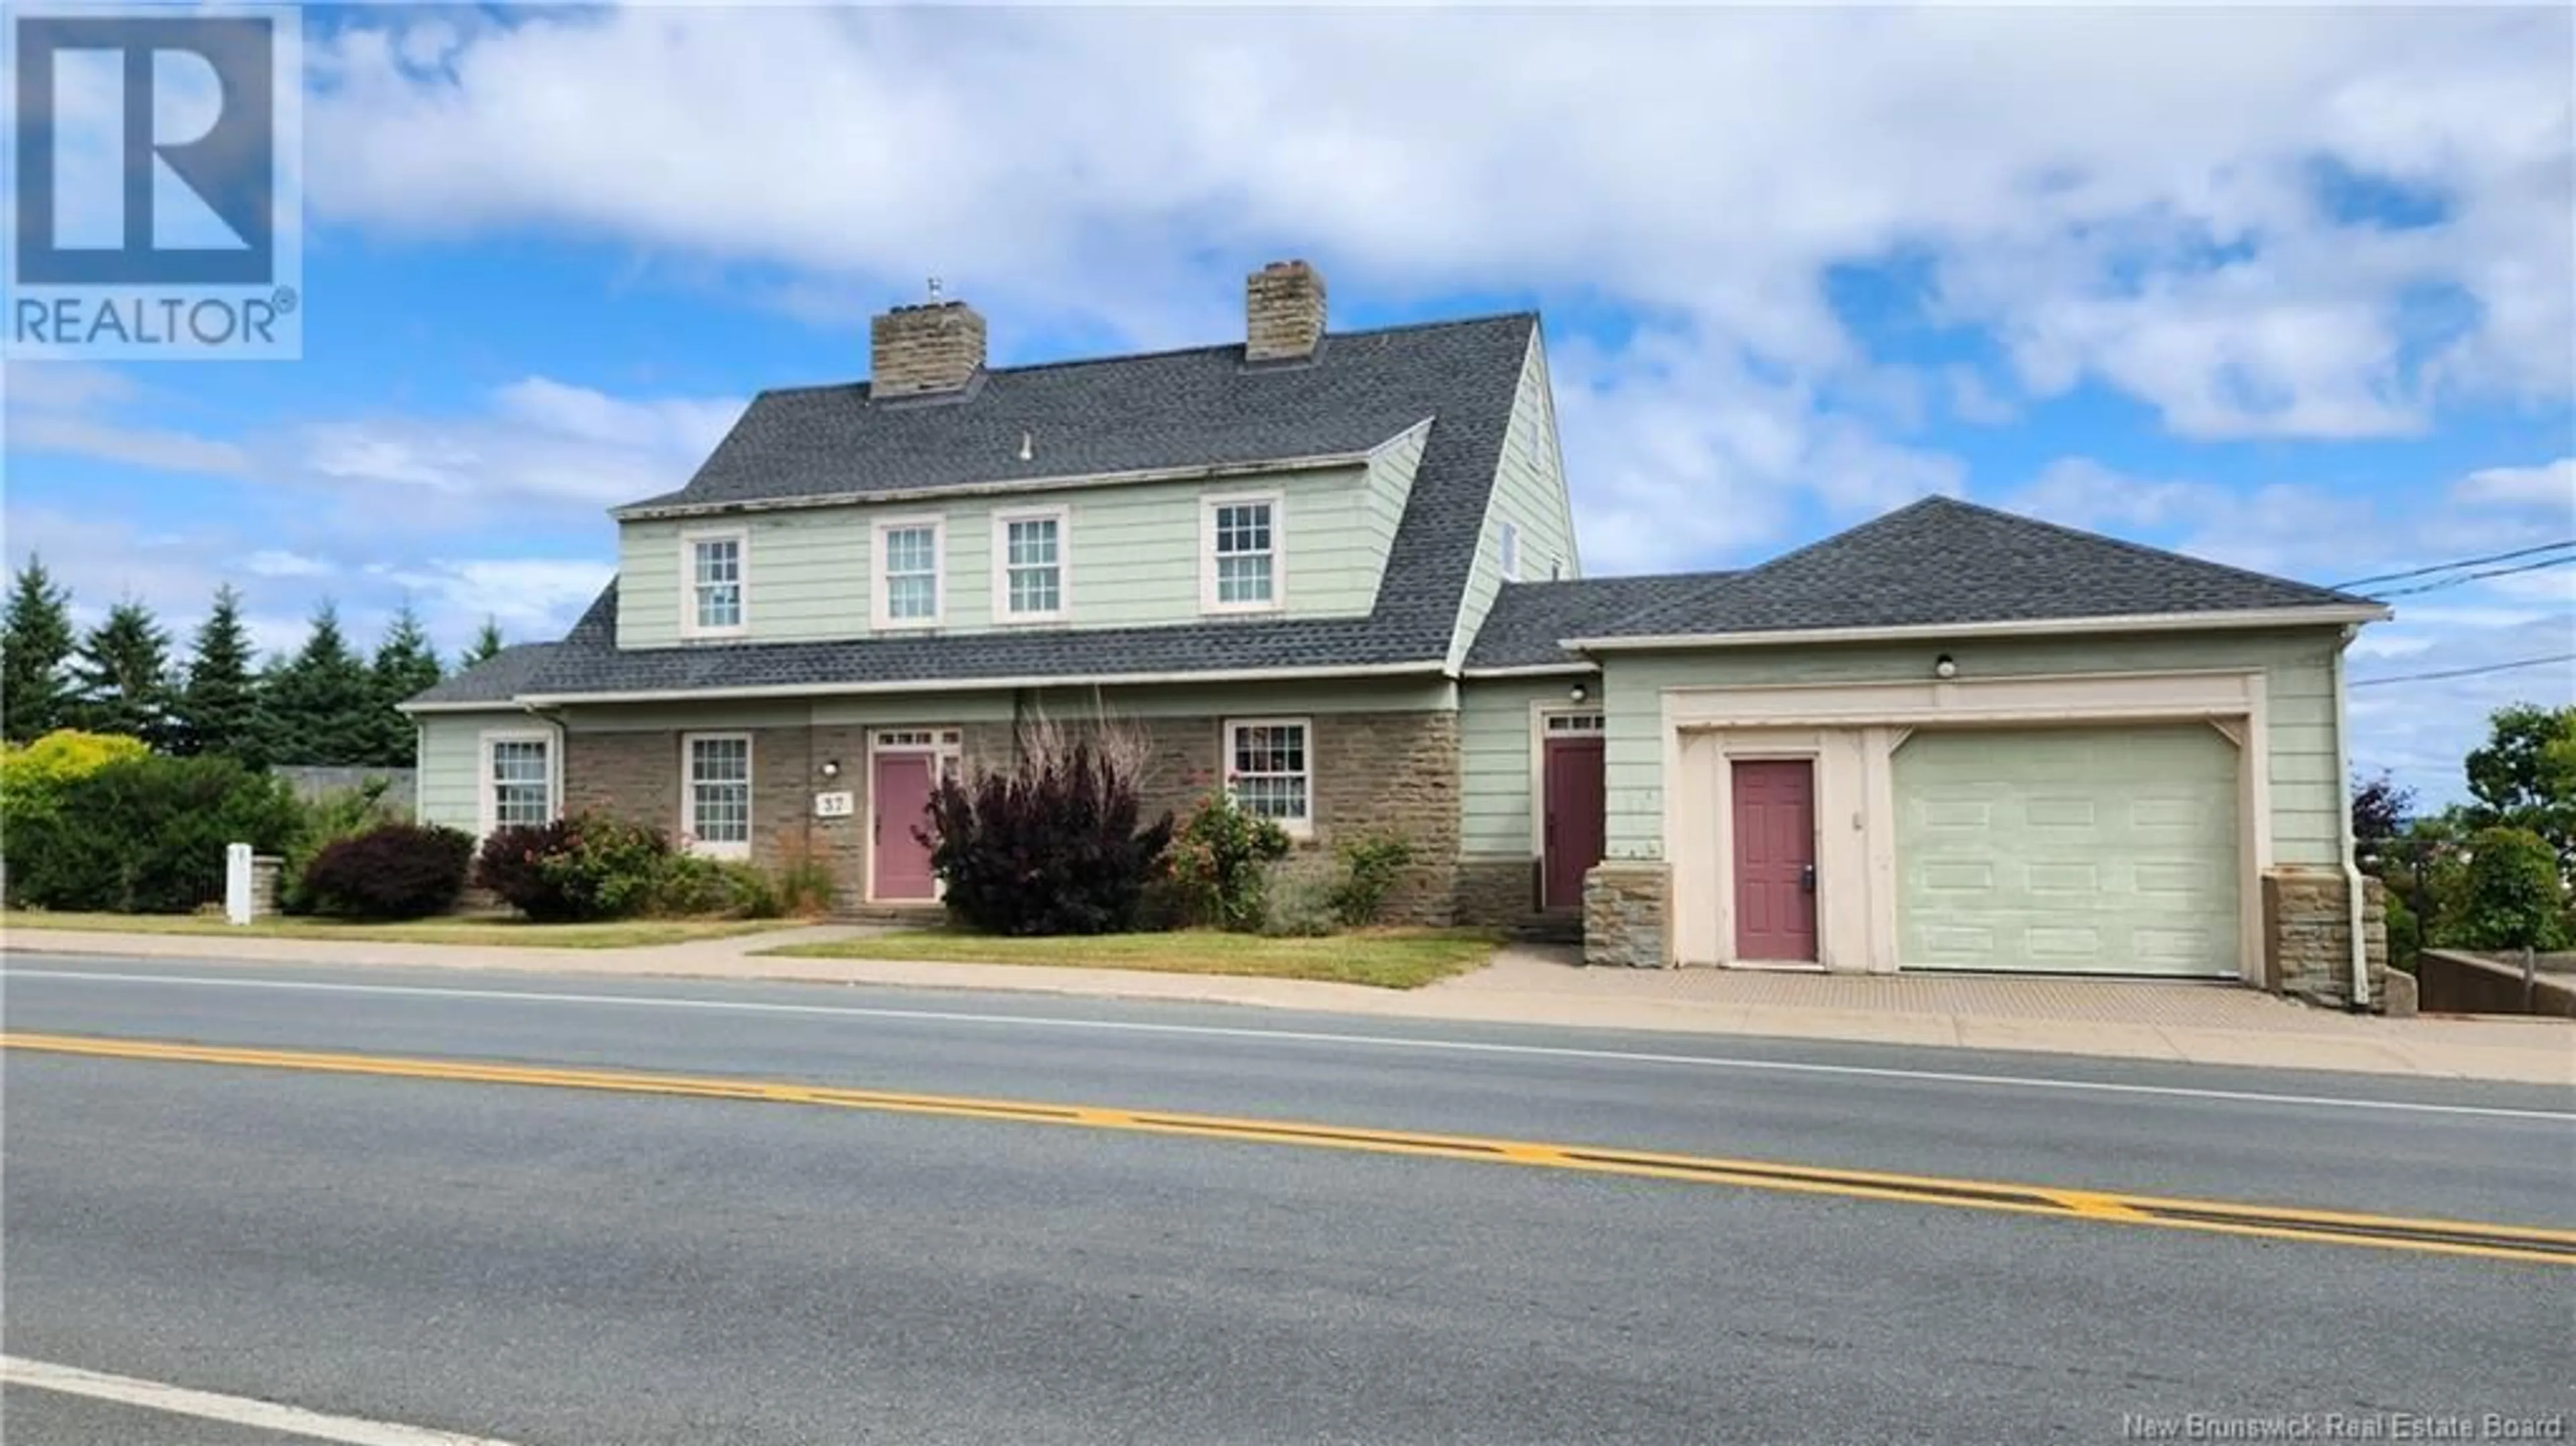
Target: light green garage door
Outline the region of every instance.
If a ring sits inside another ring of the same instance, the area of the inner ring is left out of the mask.
[[[2192,725],[1915,733],[1895,752],[1900,963],[1909,968],[2219,977],[2239,975],[2237,749],[2212,726]]]

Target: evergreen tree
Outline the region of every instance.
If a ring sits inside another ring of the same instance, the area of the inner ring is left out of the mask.
[[[347,645],[333,604],[326,600],[318,609],[304,647],[291,659],[271,667],[261,685],[260,727],[263,756],[272,764],[319,765],[359,765],[368,763],[378,697],[367,665]]]
[[[142,602],[128,597],[114,605],[107,619],[88,634],[71,666],[76,690],[75,716],[87,731],[134,736],[157,750],[170,742],[172,692],[169,659],[169,636]]]
[[[68,611],[70,592],[54,583],[38,557],[31,555],[16,577],[0,625],[0,721],[7,740],[27,742],[70,723],[71,695],[62,667],[74,648],[74,633]]]
[[[259,732],[257,681],[252,669],[252,647],[240,613],[240,596],[228,583],[218,587],[209,615],[196,633],[176,711],[178,724],[173,741],[174,752],[231,755],[256,768],[266,762]]]
[[[460,657],[459,672],[467,670],[489,659],[501,651],[505,645],[495,620],[488,614],[469,649]]]
[[[376,701],[371,721],[368,764],[387,767],[411,767],[415,761],[415,730],[411,718],[397,711],[397,705],[439,682],[444,673],[436,653],[409,602],[404,603],[373,658],[371,669]]]

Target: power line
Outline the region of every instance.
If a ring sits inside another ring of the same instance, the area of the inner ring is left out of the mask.
[[[2487,578],[2523,573],[2576,563],[2576,553],[2512,566],[2485,569],[2410,587],[2385,590],[2373,596],[2383,599],[2436,591]]]
[[[2348,688],[2361,688],[2408,682],[2466,677],[2566,662],[2576,661],[2576,652],[2572,652],[2482,666],[2349,681]]]
[[[2576,537],[2546,544],[2387,574],[2368,576],[2329,585],[2336,589],[2352,588],[2375,583],[2399,581],[2421,576],[2513,560],[2576,545]]]

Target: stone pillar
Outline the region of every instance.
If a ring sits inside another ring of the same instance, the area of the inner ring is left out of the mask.
[[[280,894],[283,861],[281,856],[254,854],[251,865],[250,917],[255,920],[281,913]]]
[[[2334,869],[2284,868],[2267,873],[2262,880],[2263,984],[2270,991],[2333,1007],[2352,1007],[2348,889],[2343,873]],[[2363,916],[2369,1007],[2375,1011],[2386,1008],[2387,951],[2384,889],[2377,878],[2364,878]]]
[[[1584,893],[1584,962],[1589,965],[1659,968],[1669,964],[1670,868],[1661,861],[1609,860],[1595,866],[1586,875]]]

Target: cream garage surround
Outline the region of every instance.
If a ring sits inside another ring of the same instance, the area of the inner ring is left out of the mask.
[[[1738,761],[1808,760],[1814,770],[1816,965],[1843,973],[1943,967],[2262,978],[2261,877],[2272,861],[2265,672],[2249,668],[2180,672],[1672,688],[1663,690],[1664,834],[1672,878],[1672,954],[1679,964],[1786,962],[1740,958],[1733,778]],[[2033,846],[2055,829],[2055,849]]]

